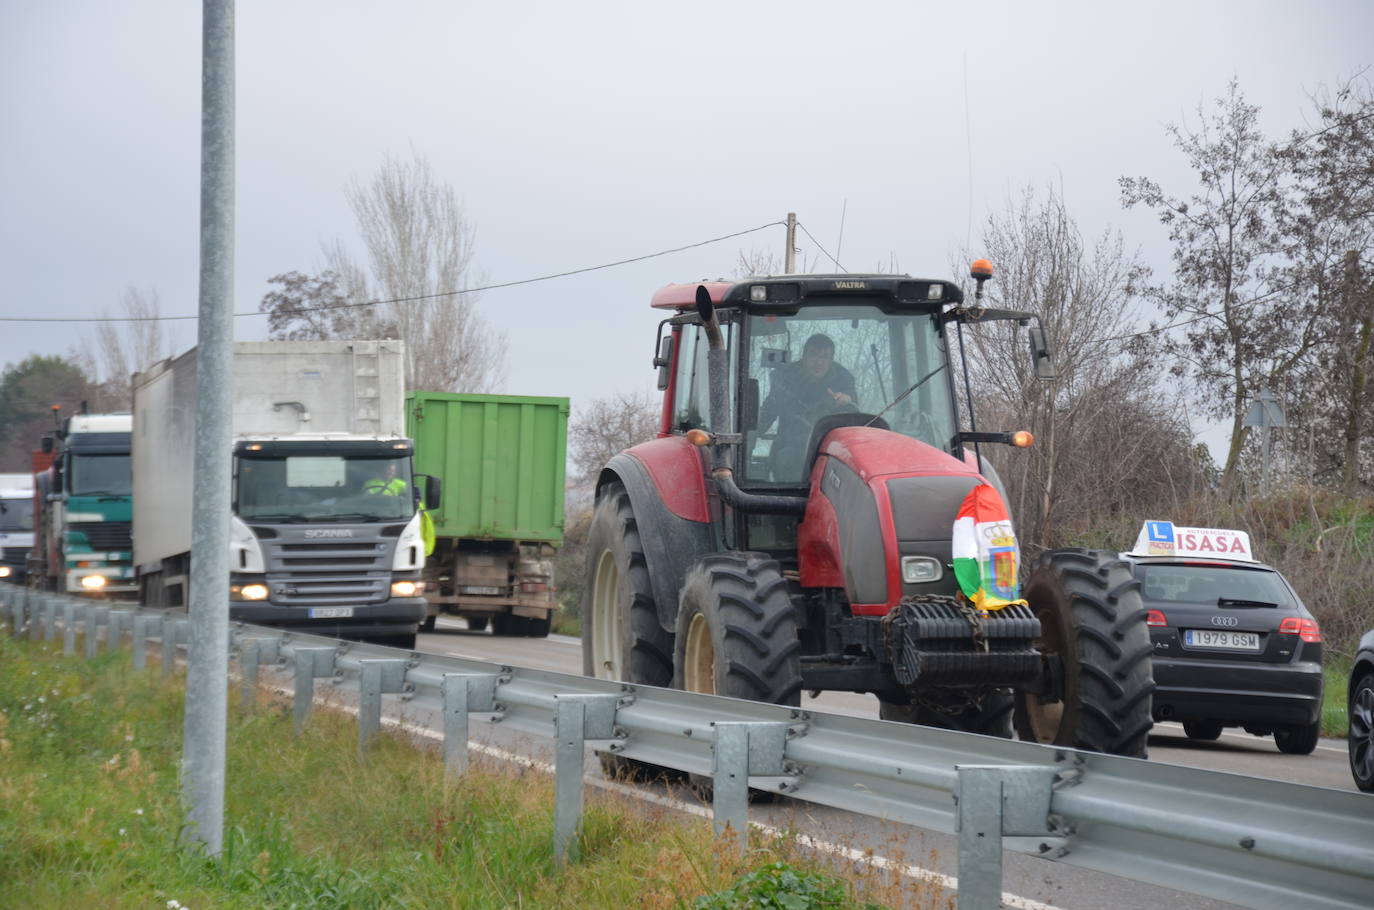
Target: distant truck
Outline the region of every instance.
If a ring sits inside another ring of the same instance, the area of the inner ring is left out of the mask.
[[[412,441],[404,436],[404,347],[400,341],[237,342],[233,347],[231,573],[228,584],[230,620],[413,648],[417,628],[426,615],[422,576],[425,558],[417,506],[420,496],[412,471]],[[196,349],[133,376],[134,437],[134,555],[143,602],[151,606],[187,606],[192,524]],[[439,483],[425,484],[426,506],[439,506]]]
[[[25,581],[28,557],[33,546],[34,512],[33,475],[24,473],[0,473],[0,580],[21,585]]]
[[[426,594],[430,610],[423,629],[433,629],[438,612],[464,617],[470,630],[490,629],[497,635],[542,637],[548,635],[556,603],[552,560],[563,541],[565,460],[569,403],[567,398],[416,392],[407,397],[407,432],[415,440],[417,469],[444,482],[445,497],[441,508],[432,512],[436,545],[426,565]]]
[[[34,453],[34,542],[27,561],[27,583],[32,587],[83,594],[91,597],[131,599],[137,595],[131,552],[132,484],[130,457],[132,418],[129,413],[83,414],[69,416],[54,435],[43,437],[40,450]]]

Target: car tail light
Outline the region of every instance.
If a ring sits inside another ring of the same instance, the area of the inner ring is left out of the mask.
[[[1147,611],[1146,626],[1159,627],[1167,627],[1168,623],[1167,619],[1163,612],[1159,610],[1152,609]]]
[[[1323,640],[1318,623],[1313,619],[1297,617],[1286,617],[1281,621],[1278,631],[1281,633],[1298,635],[1303,642],[1312,643],[1319,643]]]

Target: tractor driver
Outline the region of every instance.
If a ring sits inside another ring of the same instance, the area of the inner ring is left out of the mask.
[[[770,471],[774,480],[801,480],[805,450],[814,424],[820,417],[837,412],[856,410],[855,380],[848,370],[834,361],[834,343],[828,335],[818,333],[809,337],[804,345],[800,361],[781,365],[774,370],[767,396],[759,408],[758,432],[765,432],[777,421],[777,433],[769,453]]]

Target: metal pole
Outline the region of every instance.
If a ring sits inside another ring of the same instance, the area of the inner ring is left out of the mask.
[[[785,261],[784,274],[792,274],[795,270],[796,228],[796,214],[790,211],[787,216]]]
[[[229,506],[232,385],[232,333],[234,184],[234,0],[203,0],[203,42],[200,276],[193,512],[189,606],[190,620],[182,795],[187,810],[186,841],[200,844],[209,857],[221,854],[223,837],[228,651]]]

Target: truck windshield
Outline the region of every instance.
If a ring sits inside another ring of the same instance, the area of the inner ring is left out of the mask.
[[[794,315],[754,313],[747,316],[746,386],[744,390],[745,476],[753,481],[796,484],[804,481],[806,451],[814,425],[821,417],[849,412],[871,418],[879,415],[891,430],[947,450],[956,430],[955,410],[944,343],[935,313],[887,312],[869,304],[839,304],[805,308]]]
[[[288,522],[325,521],[383,521],[409,518],[416,511],[410,457],[375,457],[321,454],[240,457],[237,464],[236,513],[244,520]]]
[[[129,454],[95,454],[81,455],[73,454],[70,461],[68,484],[68,494],[78,496],[132,496],[131,460]]]
[[[2,499],[0,503],[0,531],[10,532],[33,531],[33,504],[31,499]]]

